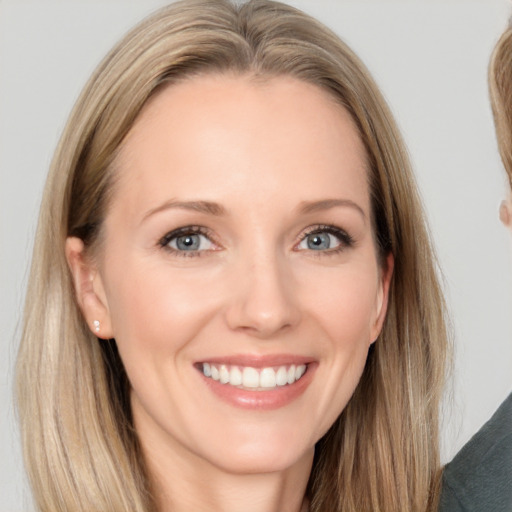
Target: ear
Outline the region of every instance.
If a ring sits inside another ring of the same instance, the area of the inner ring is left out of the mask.
[[[503,201],[500,205],[499,213],[499,217],[502,223],[507,227],[512,228],[512,197],[510,197]]]
[[[112,328],[109,309],[107,300],[101,276],[96,265],[92,260],[86,256],[83,242],[80,238],[74,237],[68,237],[66,240],[65,251],[66,257],[73,279],[77,301],[84,317],[94,335],[100,338],[106,339],[113,338]]]
[[[394,267],[394,257],[390,252],[386,258],[385,263],[380,270],[379,277],[379,287],[376,300],[375,319],[373,325],[372,324],[371,337],[372,343],[376,341],[382,329],[386,315],[388,303],[390,285]]]

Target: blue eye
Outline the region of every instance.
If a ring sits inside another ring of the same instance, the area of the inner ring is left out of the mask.
[[[175,243],[177,249],[186,251],[191,250],[199,250],[201,243],[201,239],[199,235],[184,235],[177,238],[171,242],[171,246]]]
[[[337,251],[353,245],[353,240],[347,233],[337,228],[329,226],[324,227],[319,227],[305,235],[297,246],[298,250],[307,250],[319,252],[323,251],[330,252],[328,251],[335,252]]]
[[[315,250],[325,250],[330,249],[334,244],[339,243],[334,236],[328,233],[314,233],[307,236],[305,240],[307,244],[308,249]]]
[[[214,245],[207,235],[197,231],[197,228],[184,228],[172,232],[163,237],[160,243],[161,246],[178,253],[195,253],[210,250],[214,248]]]

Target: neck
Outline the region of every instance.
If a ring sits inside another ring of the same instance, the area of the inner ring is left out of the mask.
[[[158,512],[187,512],[191,510],[201,510],[233,512],[307,512],[308,508],[305,494],[313,459],[313,452],[304,454],[293,466],[280,471],[265,473],[240,474],[217,467],[204,460],[191,460],[189,456],[184,459],[174,452],[165,454],[165,449],[154,452],[144,449],[146,459],[154,490]]]

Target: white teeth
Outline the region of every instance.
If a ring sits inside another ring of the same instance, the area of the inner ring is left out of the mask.
[[[241,370],[237,367],[232,367],[230,373],[229,383],[234,386],[238,386],[242,384],[243,381],[242,374]]]
[[[222,364],[218,365],[209,363],[202,363],[202,369],[204,376],[220,382],[224,384],[252,389],[272,389],[278,387],[292,384],[301,378],[307,370],[306,364],[274,367],[267,367],[259,369],[251,367],[245,367],[233,366]]]
[[[287,384],[288,383],[287,378],[287,371],[286,367],[282,366],[278,370],[276,374],[276,384],[279,386],[283,386]]]
[[[291,383],[295,382],[295,369],[296,369],[295,365],[293,365],[288,369],[287,374],[287,380],[288,384],[293,384]]]
[[[229,382],[230,378],[230,373],[228,369],[225,365],[221,365],[219,369],[219,379],[222,384]]]
[[[304,365],[298,365],[295,372],[295,378],[296,380],[300,379],[305,372],[306,368],[306,366]]]
[[[249,367],[245,367],[242,374],[243,380],[243,386],[250,388],[255,388],[259,387],[259,374],[257,370],[253,368]]]
[[[267,388],[271,388],[276,387],[276,372],[271,368],[265,368],[261,371],[260,376],[260,387]]]

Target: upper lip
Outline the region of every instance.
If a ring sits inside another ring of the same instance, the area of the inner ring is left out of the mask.
[[[312,357],[288,354],[261,355],[247,354],[237,354],[239,355],[234,355],[206,358],[198,362],[202,363],[219,364],[257,368],[274,367],[288,365],[293,365],[308,364],[314,361]]]

